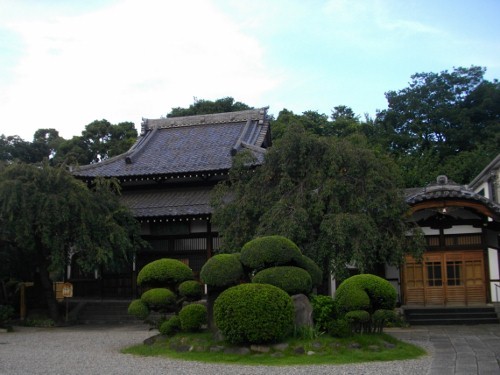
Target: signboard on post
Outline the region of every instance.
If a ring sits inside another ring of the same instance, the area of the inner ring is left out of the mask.
[[[67,282],[55,282],[54,284],[54,288],[56,299],[61,302],[64,298],[73,297],[73,286],[71,283]]]
[[[62,290],[62,296],[65,298],[73,297],[73,286],[71,283],[67,282],[66,281],[63,285]]]

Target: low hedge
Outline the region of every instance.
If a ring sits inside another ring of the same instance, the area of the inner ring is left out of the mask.
[[[273,267],[265,269],[257,273],[252,279],[252,283],[271,284],[285,291],[290,295],[299,294],[309,294],[312,289],[312,283],[310,274],[305,270],[301,268],[292,266],[280,266],[278,267]]]
[[[236,254],[218,254],[210,258],[203,266],[200,272],[200,278],[202,282],[210,286],[217,287],[225,287],[235,285],[239,283],[241,279],[243,279],[245,274],[244,271],[243,266],[240,261],[240,253]]]
[[[294,242],[282,236],[274,235],[276,236],[270,236],[260,237],[250,241],[245,244],[242,249],[240,259],[242,264],[246,267],[252,270],[259,270],[270,267],[282,265],[289,265],[296,264],[301,260],[302,254],[300,250]]]
[[[234,344],[241,344],[245,343],[256,344],[275,342],[282,339],[292,332],[294,323],[294,309],[291,297],[284,291],[272,285],[252,283],[234,286],[222,292],[215,302],[214,307],[214,315],[216,324],[227,341]]]
[[[185,281],[194,279],[192,270],[187,265],[176,259],[163,258],[152,262],[144,266],[139,273],[137,277],[137,284],[139,285],[160,286],[177,285]]]

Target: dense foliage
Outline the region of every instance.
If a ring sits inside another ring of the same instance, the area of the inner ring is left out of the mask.
[[[179,284],[178,291],[180,296],[185,298],[189,301],[195,301],[201,299],[204,293],[203,289],[203,285],[197,281],[193,280],[188,280]]]
[[[207,308],[203,304],[190,304],[183,307],[178,314],[181,326],[182,331],[189,332],[193,332],[201,330],[202,326],[207,323]]]
[[[162,322],[159,328],[159,332],[163,335],[168,336],[172,336],[174,335],[181,330],[181,323],[180,319],[178,315],[175,315],[169,318],[169,319]]]
[[[37,270],[52,320],[58,320],[58,312],[53,290],[52,277],[59,277],[63,274],[70,255],[83,271],[92,271],[99,267],[110,270],[121,265],[131,266],[133,255],[138,248],[144,246],[145,242],[141,239],[139,225],[128,210],[120,204],[116,192],[118,188],[116,181],[96,179],[91,189],[68,173],[64,167],[54,168],[45,163],[39,166],[15,163],[0,169],[0,241],[3,265],[1,277],[21,277],[25,280],[32,280]]]
[[[184,281],[191,280],[194,278],[192,270],[187,265],[176,259],[163,258],[149,263],[142,268],[138,274],[137,279],[137,285],[162,286],[176,286]]]
[[[200,277],[201,281],[210,286],[215,287],[228,287],[239,283],[245,276],[244,270],[239,258],[241,254],[237,253],[233,254],[217,254],[210,258],[203,266],[200,272]]]
[[[129,314],[139,319],[144,320],[147,318],[150,312],[147,304],[140,299],[137,299],[132,301],[128,307],[128,314]]]
[[[177,117],[197,115],[204,114],[210,114],[230,112],[240,111],[252,108],[247,105],[241,102],[237,102],[231,97],[226,97],[213,101],[195,98],[193,103],[188,108],[184,108],[178,107],[170,109],[172,110],[167,115],[167,117]]]
[[[215,302],[214,313],[216,323],[226,340],[235,344],[247,343],[258,344],[278,341],[290,333],[293,328],[294,318],[294,310],[292,301],[290,296],[282,290],[272,285],[251,283],[234,286],[222,292]]]
[[[311,278],[308,272],[302,268],[290,266],[280,266],[274,267],[267,268],[256,273],[252,280],[253,283],[269,284],[278,287],[286,292],[290,295],[299,294],[309,294],[312,289],[312,283]]]
[[[270,235],[251,240],[244,244],[241,250],[240,261],[246,267],[252,270],[260,270],[269,267],[294,263],[298,262],[303,255],[297,245],[287,238],[282,236]]]
[[[371,314],[380,309],[393,310],[396,304],[397,294],[393,286],[386,280],[375,275],[365,274],[359,274],[351,277],[343,281],[338,288],[335,294],[335,301],[339,314],[342,316],[351,311],[360,310],[364,310]]]
[[[424,249],[420,236],[406,236],[418,228],[406,220],[407,209],[397,167],[390,158],[369,148],[362,137],[357,137],[353,140],[316,136],[299,125],[291,125],[280,140],[267,152],[264,164],[254,171],[249,171],[244,161],[236,160],[228,181],[217,186],[213,202],[215,209],[213,220],[224,238],[223,250],[229,252],[242,246],[256,236],[279,234],[288,238],[300,247],[304,254],[320,265],[325,275],[333,271],[340,276],[346,272],[345,264],[355,263],[361,271],[367,271],[379,263],[399,264],[404,253],[411,249],[417,256]],[[251,268],[278,265],[275,259],[267,260],[266,247],[262,247],[250,261],[243,247],[241,257],[242,264]]]
[[[149,290],[148,290],[141,295],[141,300],[150,310],[164,312],[175,311],[176,307],[176,295],[170,290],[166,288],[154,288]]]

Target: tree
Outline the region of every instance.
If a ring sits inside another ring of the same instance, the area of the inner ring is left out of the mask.
[[[194,98],[194,103],[187,108],[176,107],[171,109],[171,110],[167,115],[167,117],[178,117],[195,115],[220,113],[240,111],[249,109],[253,108],[241,102],[235,102],[234,98],[230,97],[223,97],[225,98],[218,99],[214,101],[207,100]]]
[[[91,189],[68,173],[63,166],[55,168],[45,163],[39,166],[14,163],[3,168],[0,172],[0,243],[13,259],[25,261],[27,267],[32,266],[37,268],[50,315],[55,321],[59,317],[52,287],[52,275],[62,274],[70,253],[78,253],[78,264],[84,270],[89,271],[101,266],[111,268],[121,262],[130,262],[133,252],[145,244],[141,238],[138,224],[129,211],[119,204],[117,193],[118,185],[114,180],[98,179]]]
[[[60,143],[56,153],[56,161],[58,162],[85,164],[95,163],[126,152],[133,145],[137,138],[137,133],[135,126],[132,122],[124,122],[117,124],[112,124],[108,121],[104,119],[102,120],[96,120],[86,126],[81,135]]]
[[[412,76],[412,81],[408,87],[398,91],[387,91],[388,109],[378,113],[374,125],[375,129],[374,134],[380,144],[396,157],[403,170],[407,187],[422,186],[434,180],[437,173],[451,174],[457,171],[452,168],[459,163],[453,160],[466,151],[476,162],[482,159],[481,154],[487,153],[487,159],[491,160],[497,154],[500,147],[500,86],[497,81],[491,82],[484,80],[485,68],[473,66],[469,68],[455,68],[452,72],[444,71],[440,73],[419,73]],[[485,164],[476,164],[476,168],[461,175],[455,174],[458,183],[466,183],[483,168]]]
[[[397,167],[389,158],[363,146],[362,138],[356,138],[357,145],[347,139],[339,139],[332,137],[319,137],[306,131],[302,125],[292,124],[268,152],[263,165],[254,171],[248,171],[248,154],[238,155],[227,181],[218,185],[214,195],[213,204],[215,209],[213,221],[223,236],[223,252],[237,252],[243,244],[255,236],[277,234],[291,239],[302,249],[304,254],[322,266],[325,275],[332,271],[338,276],[345,275],[345,265],[354,262],[361,271],[373,270],[379,263],[400,264],[405,253],[410,252],[417,256],[423,249],[420,235],[407,236],[408,232],[417,231],[415,227],[405,220],[408,208],[404,201]]]

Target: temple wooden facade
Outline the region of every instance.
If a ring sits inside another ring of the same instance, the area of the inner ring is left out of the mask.
[[[411,219],[421,226],[427,245],[422,261],[407,256],[401,269],[386,266],[386,277],[392,280],[400,295],[401,303],[408,306],[476,306],[499,301],[499,258],[500,205],[466,186],[460,185],[448,180],[446,176],[439,176],[436,182],[425,187],[406,190],[406,200],[410,207]]]
[[[81,296],[120,297],[128,298],[135,296],[135,280],[137,271],[148,262],[165,257],[178,259],[188,264],[196,274],[220,244],[217,228],[212,227],[211,218],[210,193],[216,184],[227,177],[234,155],[244,150],[251,152],[255,157],[256,166],[262,163],[264,154],[271,141],[267,108],[262,108],[236,112],[173,118],[144,119],[140,136],[135,145],[126,153],[95,164],[84,166],[72,171],[76,177],[89,183],[97,176],[118,178],[122,187],[122,202],[131,209],[133,214],[141,223],[142,235],[151,245],[151,250],[138,253],[135,261],[120,273],[112,273],[100,269],[91,275],[80,274],[74,266],[69,279],[75,286],[75,294]]]

